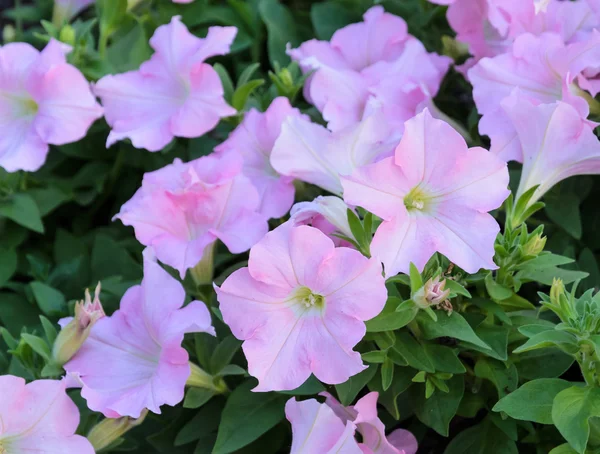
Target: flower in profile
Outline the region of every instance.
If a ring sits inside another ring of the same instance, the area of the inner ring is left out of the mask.
[[[292,178],[280,175],[271,165],[270,158],[275,142],[281,131],[281,127],[286,118],[292,116],[300,118],[306,118],[298,109],[292,108],[287,98],[283,97],[277,97],[263,114],[252,108],[245,116],[241,124],[232,132],[227,140],[214,149],[219,153],[236,152],[242,156],[244,161],[243,172],[251,181],[259,192],[260,204],[259,212],[270,218],[279,218],[286,214],[293,203],[295,191]]]
[[[62,318],[59,322],[62,328],[53,346],[53,358],[57,363],[62,365],[71,359],[88,337],[94,324],[100,319],[106,315],[99,298],[101,287],[99,282],[95,290],[93,302],[88,289],[85,292],[85,300],[79,301],[75,304],[75,317]]]
[[[371,253],[384,263],[386,276],[392,276],[400,272],[408,272],[411,261],[421,270],[434,252],[440,252],[469,273],[474,273],[481,268],[496,269],[493,259],[495,238],[499,230],[498,224],[488,212],[499,207],[508,195],[508,172],[506,164],[493,154],[479,147],[468,148],[463,138],[447,123],[436,119],[426,110],[406,123],[406,130],[394,156],[357,169],[351,176],[343,177],[344,199],[348,204],[363,207],[383,219],[371,244]]]
[[[310,225],[317,228],[330,237],[336,246],[349,246],[351,244],[333,235],[338,234],[343,235],[350,239],[355,239],[349,224],[347,210],[351,209],[341,198],[334,196],[319,196],[310,202],[300,202],[295,204],[290,211],[290,222],[296,225]]]
[[[96,1],[94,0],[55,0],[54,4],[53,19],[53,24],[60,28],[64,22],[67,22],[78,14],[90,5]]]
[[[0,128],[3,132],[0,136],[0,166],[10,172],[19,170],[36,171],[44,164],[50,145],[62,145],[80,140],[94,121],[102,116],[102,109],[91,92],[89,83],[78,69],[66,62],[65,52],[69,47],[52,39],[41,52],[26,43],[10,43],[0,48]]]
[[[397,142],[395,131],[380,113],[375,113],[355,125],[333,132],[322,126],[300,117],[288,117],[282,126],[281,133],[275,143],[271,156],[271,163],[274,169],[281,174],[316,185],[332,193],[340,195],[343,190],[340,180],[340,175],[349,175],[358,167],[368,164],[391,154]]]
[[[136,148],[144,148],[150,151],[160,151],[175,137],[193,138],[201,136],[214,128],[223,117],[234,115],[236,111],[226,103],[222,84],[216,71],[204,62],[207,58],[228,53],[237,32],[236,27],[211,27],[205,39],[198,38],[191,34],[181,22],[179,16],[174,16],[170,23],[159,27],[150,40],[150,44],[155,51],[151,59],[142,64],[139,70],[103,77],[96,84],[93,91],[100,97],[105,110],[106,119],[112,129],[107,140],[107,146],[128,137]]]
[[[46,454],[60,453],[65,454],[94,454],[94,449],[88,440],[83,436],[75,435],[80,419],[79,410],[66,393],[64,381],[48,380],[39,380],[26,384],[24,379],[10,375],[0,376],[0,388],[2,392],[2,402],[0,406],[0,452],[4,454],[19,454],[31,452]]]
[[[351,350],[367,333],[364,322],[376,316],[384,307],[387,294],[379,260],[366,258],[356,250],[345,248],[335,248],[333,242],[319,230],[308,226],[294,226],[287,222],[269,233],[251,249],[248,267],[236,271],[227,278],[221,287],[216,289],[223,318],[238,339],[244,340],[242,347],[249,364],[249,373],[260,380],[255,391],[288,390],[298,388],[312,373],[321,381],[331,384],[338,384],[365,369],[359,353]]]
[[[242,158],[234,152],[222,156],[210,155],[184,164],[176,159],[174,163],[156,171],[145,174],[141,187],[132,198],[122,206],[117,218],[127,225],[133,225],[137,239],[144,245],[152,246],[158,259],[178,270],[183,278],[187,269],[197,266],[207,251],[219,238],[232,253],[241,253],[251,248],[268,230],[267,218],[256,211],[260,205],[258,193],[248,178],[242,174]]]
[[[524,99],[519,93],[515,93],[502,103],[503,109],[517,131],[518,139],[522,149],[523,167],[516,199],[533,187],[539,186],[527,204],[532,205],[557,183],[571,176],[600,173],[600,143],[588,121],[581,118],[579,112],[569,104],[564,102],[537,105]]]
[[[101,412],[108,417],[127,416],[138,419],[145,408],[159,414],[161,404],[175,405],[183,399],[185,385],[191,373],[187,352],[181,345],[185,332],[206,332],[214,335],[210,314],[203,302],[195,301],[182,308],[185,298],[184,287],[157,264],[150,248],[144,252],[144,277],[142,283],[128,289],[121,301],[120,308],[110,316],[101,318],[92,328],[90,335],[76,355],[64,367],[68,374],[78,375],[82,386],[81,393],[90,409]]]
[[[286,403],[286,416],[292,425],[293,437],[291,453],[310,452],[325,452],[329,453],[340,452],[372,454],[415,454],[418,447],[417,439],[408,431],[403,429],[397,429],[386,437],[384,424],[377,415],[377,408],[378,392],[372,392],[357,401],[356,405],[345,407],[328,393],[321,393],[327,400],[322,404],[313,399],[299,402],[292,398]],[[357,443],[354,437],[357,430],[362,438],[362,443]],[[318,447],[319,443],[324,449],[309,451],[306,446]],[[332,446],[338,447],[343,446],[346,451],[336,451],[330,448]],[[305,451],[295,450],[295,446],[303,446]],[[320,428],[315,431],[309,431],[311,427]]]
[[[436,72],[434,85],[429,90],[435,94],[450,63],[449,59],[428,53],[419,41],[407,33],[407,24],[399,17],[384,12],[383,6],[374,6],[365,13],[363,22],[351,24],[335,32],[330,41],[311,40],[304,43],[298,48],[287,50],[292,59],[298,62],[305,73],[313,71],[306,83],[304,92],[307,100],[316,106],[328,123],[328,127],[334,131],[356,123],[363,118],[368,101],[372,96],[371,89],[387,76],[397,78],[402,77],[403,83],[412,75],[412,80],[419,80],[424,69],[443,61]],[[392,64],[401,58],[407,47],[411,47],[411,59],[409,67]],[[418,112],[412,112],[411,117]],[[412,74],[412,70],[418,71]]]

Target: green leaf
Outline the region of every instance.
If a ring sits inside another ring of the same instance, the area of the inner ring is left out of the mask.
[[[508,298],[512,296],[514,292],[510,289],[496,282],[493,277],[491,272],[485,277],[485,281],[486,288],[490,296],[495,300],[503,300]]]
[[[552,424],[552,408],[554,399],[558,393],[572,386],[568,381],[555,378],[534,380],[526,383],[513,392],[504,397],[493,406],[493,411],[506,413],[511,417],[516,419],[530,421],[543,424]]]
[[[516,367],[511,363],[506,364],[491,358],[480,357],[476,362],[474,370],[476,376],[491,381],[497,389],[499,398],[501,398],[515,390],[518,384],[518,373]]]
[[[464,380],[462,375],[456,375],[446,382],[449,388],[449,393],[436,392],[428,399],[425,398],[424,385],[417,385],[418,389],[410,393],[411,405],[418,419],[424,424],[433,429],[441,435],[447,437],[449,434],[449,424],[456,413],[464,392]]]
[[[247,375],[247,371],[243,368],[237,365],[233,364],[229,364],[224,367],[216,374],[214,375],[220,376],[243,375]]]
[[[391,385],[387,391],[384,391],[382,387],[382,380],[378,375],[374,375],[373,379],[368,384],[368,388],[372,391],[377,391],[379,394],[378,402],[385,407],[390,414],[396,419],[400,419],[400,413],[398,407],[398,396],[406,391],[412,384],[412,379],[414,376],[416,371],[409,367],[395,367],[394,374]]]
[[[553,347],[555,346],[568,353],[574,354],[579,350],[576,337],[572,334],[565,331],[551,330],[547,330],[539,333],[528,339],[526,343],[514,350],[513,353],[519,353],[542,348]]]
[[[394,373],[394,369],[395,365],[388,357],[386,359],[381,367],[382,384],[382,388],[385,392],[389,389],[392,383]]]
[[[212,454],[229,454],[251,443],[284,419],[284,408],[286,397],[276,393],[257,393],[250,391],[254,386],[253,382],[247,381],[232,392],[228,399],[223,411],[216,442]]]
[[[405,330],[396,332],[396,342],[392,348],[407,361],[408,365],[418,370],[422,370],[431,373],[436,372],[432,362],[423,346],[412,336]]]
[[[233,82],[228,72],[222,64],[218,63],[213,64],[213,68],[218,74],[224,89],[224,97],[229,103],[233,99],[234,87]]]
[[[220,342],[214,351],[211,357],[209,370],[213,375],[218,373],[231,362],[232,358],[241,346],[242,342],[232,336],[228,336]]]
[[[361,20],[359,16],[349,11],[341,5],[337,3],[329,1],[329,2],[314,3],[311,8],[311,18],[316,37],[320,40],[330,40],[335,31],[347,25]]]
[[[174,446],[180,446],[198,440],[207,435],[217,430],[222,410],[221,403],[216,399],[206,405],[189,421],[185,424],[177,434],[174,442]]]
[[[248,82],[249,82],[251,78],[254,74],[260,67],[260,63],[254,63],[249,65],[243,70],[243,71],[238,79],[237,84],[238,87],[244,85]]]
[[[44,360],[49,361],[51,360],[51,352],[50,348],[45,340],[37,336],[32,335],[27,333],[22,333],[21,337],[34,351],[44,358]]]
[[[393,331],[401,328],[409,324],[415,317],[419,311],[418,307],[410,300],[403,301],[399,298],[390,295],[385,306],[381,313],[374,318],[366,322],[367,332],[374,332]]]
[[[149,59],[152,53],[152,50],[148,43],[148,36],[142,23],[137,23],[124,35],[119,37],[119,39],[114,39],[112,44],[107,48],[107,60],[117,73],[138,69],[140,64]]]
[[[134,260],[126,249],[119,245],[115,240],[108,236],[103,234],[98,234],[95,238],[92,250],[91,260],[92,280],[94,282],[103,280],[108,277],[115,276],[122,276],[124,280],[135,280],[142,277],[142,269],[139,263]]]
[[[516,366],[521,379],[532,380],[542,378],[552,378],[559,377],[568,370],[575,360],[573,356],[565,353],[557,348],[545,348],[543,349],[535,350],[514,355],[512,358]]]
[[[51,346],[53,345],[58,333],[56,328],[55,325],[50,322],[46,317],[42,316],[40,316],[40,320],[42,324],[44,331],[45,335],[49,345]]]
[[[11,278],[17,270],[17,265],[18,257],[17,252],[13,249],[5,249],[0,247],[0,287],[3,287]]]
[[[515,441],[511,440],[504,431],[503,431],[492,422],[491,418],[486,418],[482,423],[467,429],[458,434],[450,443],[445,450],[443,454],[518,454],[518,450]]]
[[[335,386],[337,392],[338,398],[342,405],[347,406],[351,404],[359,393],[373,377],[377,371],[377,365],[371,364],[367,369],[351,377],[345,382]]]
[[[314,375],[311,375],[302,385],[297,388],[293,390],[278,391],[282,394],[295,395],[299,396],[306,395],[315,395],[326,390],[323,385]]]
[[[468,323],[458,312],[452,312],[451,316],[443,313],[438,316],[438,322],[434,321],[428,316],[421,311],[417,316],[416,319],[422,331],[424,338],[428,340],[444,337],[451,337],[468,342],[488,350],[490,347],[478,337]]]
[[[573,386],[558,393],[554,400],[552,408],[552,421],[561,434],[578,453],[584,454],[585,452],[590,432],[590,418],[595,417],[600,417],[600,388],[594,387],[585,387]]]
[[[416,266],[411,262],[409,268],[409,272],[411,287],[411,293],[413,294],[423,287],[423,282],[421,274],[418,270]]]
[[[44,314],[50,316],[60,316],[64,311],[66,307],[66,301],[64,295],[59,291],[39,281],[30,282],[30,286],[36,301],[39,307]]]
[[[39,233],[44,233],[44,228],[42,223],[40,211],[33,198],[28,194],[22,193],[18,193],[5,200],[0,201],[0,218],[5,217],[29,229]]]
[[[475,329],[475,333],[490,347],[491,351],[488,348],[479,350],[498,360],[505,361],[508,356],[507,352],[508,338],[510,330],[508,327],[492,325],[482,324]],[[480,349],[476,345],[475,348]]]
[[[33,327],[37,325],[39,321],[38,315],[39,313],[35,306],[31,304],[22,296],[14,293],[4,292],[0,292],[0,319],[3,325],[7,327],[11,334],[18,336],[23,327]]]
[[[580,240],[582,236],[582,225],[580,211],[580,206],[581,200],[577,195],[570,193],[562,193],[557,197],[545,197],[545,212],[552,221],[559,226],[576,239]]]
[[[436,372],[443,372],[455,374],[465,373],[466,369],[458,357],[456,351],[448,347],[436,344],[425,343],[423,346],[426,353],[432,362]]]
[[[446,279],[445,282],[445,289],[449,289],[453,293],[457,295],[462,295],[468,298],[471,298],[471,295],[469,291],[462,285],[456,281],[455,281],[451,279]]]
[[[215,395],[213,391],[208,389],[192,387],[187,390],[183,404],[184,408],[188,408],[192,409],[201,407],[205,404]]]
[[[542,252],[540,255],[517,266],[516,268],[520,270],[534,271],[539,269],[555,267],[562,265],[573,263],[574,259],[567,257],[559,255],[554,254],[549,252]]]
[[[363,361],[370,363],[375,363],[380,364],[384,362],[387,356],[385,351],[377,350],[374,351],[366,352],[361,355]]]
[[[124,19],[127,11],[127,0],[96,0],[96,6],[97,8],[101,34],[111,35],[119,26]]]
[[[274,68],[278,65],[283,66],[289,64],[290,60],[286,53],[286,47],[288,43],[295,47],[299,42],[295,19],[287,7],[282,4],[277,0],[260,0],[258,7],[259,13],[267,28],[267,43],[269,60]]]
[[[576,452],[568,443],[565,443],[552,449],[548,454],[577,454],[577,450]]]
[[[265,81],[262,79],[258,79],[256,80],[252,80],[243,85],[238,87],[235,91],[232,98],[232,105],[236,110],[241,111],[243,110],[250,96],[255,89],[263,85]]]

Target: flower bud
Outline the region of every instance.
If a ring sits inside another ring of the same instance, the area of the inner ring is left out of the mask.
[[[417,306],[423,309],[428,308],[433,305],[439,305],[445,302],[450,294],[450,290],[445,288],[446,280],[440,280],[439,276],[436,277],[427,281],[413,296],[413,300]]]
[[[131,429],[141,424],[148,413],[148,409],[144,409],[139,418],[124,417],[118,418],[106,418],[93,427],[88,434],[87,437],[96,452],[109,446]]]
[[[94,324],[101,318],[105,316],[105,314],[99,298],[101,287],[99,282],[95,290],[94,300],[92,302],[89,290],[86,289],[85,295],[85,299],[76,303],[75,308],[75,316],[69,320],[63,320],[68,322],[62,329],[57,337],[53,347],[53,358],[59,365],[63,365],[75,355],[87,338]]]
[[[540,254],[544,249],[546,242],[546,238],[540,234],[536,234],[529,238],[523,248],[524,254],[527,256],[536,256]]]
[[[76,34],[75,30],[72,26],[67,24],[60,30],[59,39],[62,42],[67,44],[71,46],[75,45]]]

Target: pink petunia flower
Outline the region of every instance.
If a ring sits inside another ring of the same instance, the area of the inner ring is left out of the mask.
[[[349,25],[335,32],[330,42],[314,40],[307,41],[298,48],[287,50],[292,59],[298,62],[304,72],[315,71],[307,81],[304,92],[306,99],[316,106],[328,123],[328,127],[334,131],[359,122],[363,117],[370,100],[377,97],[373,91],[382,80],[401,79],[403,84],[428,85],[421,97],[426,98],[436,94],[442,79],[450,63],[450,59],[427,53],[422,44],[407,32],[407,26],[403,19],[394,15],[385,13],[383,7],[376,6],[369,9],[364,16],[364,22]],[[415,104],[415,95],[409,98],[397,97],[403,108],[417,108],[422,100]],[[423,78],[423,73],[435,73],[426,82]],[[394,64],[399,60],[404,60],[403,64]],[[418,112],[412,111],[409,118]],[[409,57],[403,57],[406,52]]]
[[[236,111],[226,103],[222,84],[216,71],[203,61],[213,56],[227,54],[237,32],[236,27],[211,27],[206,38],[202,39],[191,34],[176,15],[170,23],[159,27],[149,41],[155,52],[151,59],[142,64],[139,70],[116,75],[105,76],[96,83],[94,91],[101,99],[107,121],[112,128],[107,140],[107,146],[126,138],[130,139],[135,147],[155,151],[161,150],[175,137],[193,138],[201,136],[214,128],[223,117],[234,115]]]
[[[386,437],[384,425],[377,415],[377,408],[378,392],[372,392],[357,401],[356,405],[347,407],[342,406],[334,397],[327,393],[321,393],[327,399],[323,405],[312,399],[300,402],[292,398],[286,403],[286,416],[292,425],[293,437],[291,454],[299,453],[320,452],[328,453],[341,452],[368,454],[415,454],[418,447],[417,439],[408,431],[403,429],[397,429]],[[362,443],[357,443],[354,437],[356,430],[362,435]],[[334,451],[331,446],[338,448],[342,446],[347,451]]]
[[[89,6],[95,2],[95,0],[55,0],[54,4],[53,23],[60,27],[63,22],[67,22]]]
[[[44,454],[60,453],[65,454],[94,454],[94,449],[88,440],[83,436],[75,435],[80,419],[79,410],[66,393],[64,381],[48,380],[39,380],[26,384],[24,379],[10,375],[0,376],[0,388],[2,392],[0,396],[0,451],[4,454],[18,454],[29,452]]]
[[[65,52],[68,47],[52,39],[42,52],[25,43],[11,43],[0,47],[0,130],[0,166],[10,172],[19,170],[36,171],[44,164],[49,150],[49,144],[61,145],[77,141],[84,137],[91,124],[102,115],[102,109],[96,101],[84,76],[73,66],[66,63]]]
[[[288,222],[269,233],[251,249],[248,267],[236,271],[216,290],[224,320],[238,339],[244,340],[243,349],[249,365],[249,373],[260,380],[255,391],[288,390],[298,388],[312,373],[321,381],[331,384],[342,383],[365,368],[359,353],[351,350],[367,333],[364,322],[376,316],[384,307],[387,295],[379,260],[366,258],[357,251],[347,248],[335,248],[333,242],[319,230],[308,226],[294,227]]]
[[[124,204],[116,218],[135,229],[136,238],[144,245],[153,247],[159,260],[178,270],[183,278],[187,269],[194,267],[203,258],[205,249],[219,239],[234,253],[241,253],[251,248],[268,230],[268,224],[264,216],[256,212],[260,205],[259,195],[249,179],[242,174],[242,158],[234,152],[223,156],[211,155],[186,163],[176,159],[173,164],[145,175],[141,186],[131,200]]]
[[[287,98],[279,97],[272,102],[267,110],[263,113],[253,109],[246,114],[241,124],[232,132],[227,140],[215,148],[215,152],[224,153],[232,151],[239,153],[244,158],[243,172],[251,181],[258,190],[261,203],[259,211],[269,218],[279,218],[286,214],[293,203],[295,191],[292,178],[280,175],[271,165],[270,158],[275,142],[281,131],[282,123],[289,117],[307,118],[298,109],[292,108]]]
[[[107,417],[129,416],[137,419],[145,408],[155,413],[160,413],[160,406],[165,404],[173,406],[183,400],[185,384],[191,372],[187,352],[181,345],[186,332],[206,332],[214,335],[210,314],[203,302],[195,301],[182,308],[186,296],[183,286],[156,263],[152,250],[147,248],[144,252],[144,278],[141,284],[130,288],[122,298],[119,310],[109,316],[102,318],[94,325],[88,338],[79,351],[64,367],[68,374],[79,376],[82,386],[82,394],[91,410],[102,412]]]
[[[301,117],[288,117],[282,126],[281,133],[275,143],[271,156],[271,163],[274,169],[281,174],[314,184],[330,192],[338,195],[342,193],[342,186],[340,182],[340,175],[349,175],[356,168],[390,155],[397,143],[396,132],[380,113],[368,117],[357,125],[350,126],[333,133],[324,127]]]
[[[500,104],[517,87],[522,98],[535,104],[548,103],[560,100],[570,103],[577,110],[582,118],[586,118],[589,110],[586,100],[577,95],[578,89],[574,81],[584,69],[596,65],[600,58],[600,33],[596,32],[593,37],[584,42],[565,45],[557,34],[544,34],[538,37],[530,34],[521,35],[514,43],[511,52],[492,58],[485,58],[469,71],[469,77],[474,87],[473,94],[479,113],[483,115],[479,128],[481,133],[489,135],[494,145],[491,150],[506,160],[521,160],[521,151],[514,127],[506,117]]]
[[[517,194],[517,198],[532,187],[539,185],[529,204],[533,204],[557,183],[571,176],[600,173],[600,142],[593,132],[593,127],[569,104],[563,102],[535,105],[516,93],[501,103],[508,118],[514,125],[523,154],[523,168]]]
[[[468,148],[463,138],[447,123],[435,119],[426,110],[406,123],[406,131],[395,152],[395,156],[358,169],[350,177],[341,177],[346,203],[365,208],[384,220],[377,230],[370,251],[384,263],[386,276],[408,271],[412,261],[420,270],[437,250],[470,274],[482,268],[491,269],[497,268],[493,261],[495,239],[499,229],[498,224],[488,212],[499,207],[508,195],[508,172],[506,164],[494,155],[481,148]]]

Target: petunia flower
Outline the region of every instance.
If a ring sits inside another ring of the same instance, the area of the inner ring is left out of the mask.
[[[132,198],[122,206],[118,217],[124,224],[134,226],[136,238],[144,245],[153,247],[159,260],[178,270],[183,278],[188,269],[198,264],[207,250],[219,238],[232,253],[240,253],[249,249],[269,230],[265,217],[257,212],[260,202],[258,193],[248,178],[242,174],[242,158],[234,152],[223,156],[211,155],[186,163],[176,159],[174,163],[156,171],[145,174],[141,187]]]
[[[96,1],[94,0],[55,0],[54,4],[53,19],[53,23],[58,27],[62,26],[63,22],[67,22],[78,14],[90,5]]]
[[[415,454],[418,446],[416,438],[409,431],[402,429],[398,429],[386,436],[384,425],[377,415],[377,408],[378,392],[372,392],[357,401],[356,405],[347,407],[342,406],[334,397],[327,393],[321,393],[327,400],[322,404],[313,399],[298,402],[293,398],[286,403],[286,416],[292,425],[293,437],[291,454],[319,452],[327,453],[342,452],[368,454]],[[354,436],[357,430],[362,437],[362,442],[358,444]],[[345,451],[338,451],[332,450],[332,446],[338,448],[342,445]]]
[[[479,147],[468,148],[463,138],[445,122],[436,119],[426,110],[406,123],[406,131],[393,156],[357,169],[351,176],[343,177],[344,199],[349,204],[363,207],[383,219],[375,234],[371,247],[372,254],[384,263],[386,276],[408,271],[411,261],[421,270],[435,252],[440,252],[469,273],[474,273],[481,268],[494,269],[494,242],[499,229],[498,224],[488,212],[499,207],[508,195],[508,172],[506,164],[494,155]]]
[[[479,128],[481,133],[489,135],[494,145],[491,150],[506,160],[521,160],[521,151],[512,122],[508,121],[500,105],[502,101],[510,95],[514,89],[518,87],[521,98],[535,104],[550,103],[560,100],[570,103],[579,113],[582,118],[587,118],[589,108],[585,99],[576,94],[581,90],[573,83],[576,77],[581,78],[582,71],[588,67],[596,65],[600,56],[600,33],[596,32],[593,37],[584,42],[565,45],[557,34],[544,34],[538,37],[530,34],[524,34],[516,39],[511,52],[492,58],[485,58],[469,71],[469,77],[474,87],[473,94],[479,113],[483,115]]]
[[[94,325],[88,338],[79,351],[64,367],[68,374],[78,375],[82,385],[81,393],[90,409],[101,412],[108,417],[128,416],[137,419],[145,408],[155,413],[160,413],[160,406],[165,404],[173,406],[182,401],[186,382],[191,372],[187,352],[181,345],[186,332],[206,332],[214,335],[210,314],[203,302],[195,301],[182,308],[186,296],[183,286],[157,264],[150,248],[144,251],[144,277],[141,284],[131,287],[122,298],[120,308],[110,316],[102,318]]]
[[[351,350],[366,334],[365,321],[373,318],[383,309],[387,295],[379,260],[366,258],[356,250],[345,248],[335,248],[333,242],[319,230],[308,226],[294,227],[287,222],[269,233],[251,249],[248,267],[236,271],[227,278],[221,287],[216,289],[223,318],[237,338],[244,341],[242,347],[249,364],[249,373],[260,380],[255,391],[284,390],[295,389],[307,380],[311,373],[325,383],[338,384],[365,369],[359,353]]]
[[[270,158],[275,142],[281,131],[282,123],[289,117],[307,118],[298,109],[292,108],[287,98],[279,97],[273,101],[265,112],[261,113],[254,109],[250,110],[245,116],[241,124],[232,132],[227,140],[215,148],[217,153],[238,152],[244,159],[243,172],[251,181],[258,190],[260,199],[260,212],[270,218],[279,218],[286,214],[293,203],[295,191],[292,178],[280,175],[273,168],[270,162]]]
[[[201,136],[214,128],[223,117],[234,115],[236,111],[224,101],[222,84],[216,71],[203,61],[213,56],[227,54],[237,32],[236,27],[210,27],[206,38],[201,39],[191,34],[178,16],[174,16],[170,23],[159,27],[150,40],[150,45],[155,51],[151,59],[142,64],[139,70],[104,77],[95,84],[94,91],[100,98],[105,109],[106,119],[112,129],[107,140],[107,146],[128,137],[136,148],[145,148],[150,151],[160,151],[175,137],[193,138]]]
[[[501,105],[516,129],[523,153],[523,166],[520,183],[517,193],[517,198],[531,188],[540,185],[529,202],[532,205],[557,183],[571,176],[600,173],[600,142],[593,132],[593,127],[569,104],[562,102],[536,105],[526,100],[517,93],[505,100]]]
[[[326,128],[301,117],[288,117],[282,126],[281,133],[275,143],[271,156],[271,163],[274,169],[281,174],[314,184],[334,194],[342,194],[340,175],[349,175],[356,168],[390,155],[397,143],[396,132],[379,112],[368,117],[357,125],[350,126],[333,133]]]
[[[0,388],[2,392],[0,398],[0,451],[4,454],[19,454],[29,452],[33,452],[41,454],[94,454],[94,449],[88,440],[83,436],[75,435],[80,419],[79,410],[66,393],[64,381],[48,380],[39,380],[26,384],[24,379],[10,375],[0,376]]]
[[[304,93],[307,100],[316,106],[328,123],[329,128],[335,131],[356,123],[364,117],[366,108],[372,98],[376,98],[373,91],[381,81],[387,78],[402,79],[402,83],[427,83],[429,88],[422,93],[423,98],[436,94],[442,79],[450,63],[450,59],[428,53],[422,44],[407,32],[407,26],[403,19],[385,12],[382,6],[374,6],[365,13],[363,22],[351,24],[335,32],[330,42],[314,40],[307,41],[298,48],[287,50],[292,59],[298,62],[305,73],[313,71],[306,83]],[[397,98],[405,109],[409,101],[414,103],[414,96],[409,99]],[[425,82],[422,73],[434,71],[434,77]],[[404,64],[393,64],[400,59],[404,60]],[[409,118],[418,112],[412,111]]]
[[[96,101],[85,78],[78,69],[66,62],[65,51],[68,47],[52,39],[41,52],[26,43],[10,43],[0,48],[0,133],[0,166],[10,172],[19,170],[36,171],[44,164],[50,145],[62,145],[80,140],[94,121],[102,116],[102,109]]]

